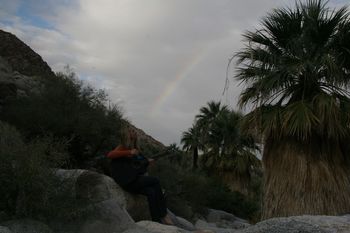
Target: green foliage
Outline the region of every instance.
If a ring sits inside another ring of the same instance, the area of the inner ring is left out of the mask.
[[[5,211],[9,216],[24,217],[35,217],[40,219],[44,219],[51,216],[63,215],[73,207],[72,202],[69,202],[67,193],[71,192],[69,184],[63,184],[54,173],[56,167],[62,166],[66,161],[67,155],[65,152],[66,142],[54,140],[53,136],[47,136],[40,139],[38,138],[26,143],[16,129],[3,122],[0,122],[0,185],[0,210]]]
[[[259,214],[260,203],[260,199],[254,195],[250,197],[245,196],[237,192],[232,192],[217,178],[207,176],[206,174],[199,171],[195,172],[191,169],[191,165],[188,161],[191,156],[184,154],[183,156],[183,161],[179,163],[165,159],[159,160],[151,170],[151,174],[160,178],[162,186],[166,191],[169,208],[175,212],[173,213],[191,220],[195,213],[205,214],[207,209],[208,208],[221,209],[234,214],[237,216],[248,219],[256,219]]]
[[[254,169],[259,169],[261,164],[259,159],[256,156],[259,151],[256,141],[252,134],[241,131],[241,123],[243,115],[230,109],[225,105],[223,105],[219,102],[210,101],[206,106],[200,108],[200,112],[196,117],[193,126],[187,131],[183,133],[181,141],[185,150],[192,151],[194,160],[200,156],[201,165],[201,169],[210,175],[222,176],[222,179],[234,190],[246,193],[251,179],[251,175]],[[198,150],[202,150],[202,154],[199,156]]]
[[[105,106],[107,101],[107,96],[104,91],[95,89],[78,80],[74,73],[68,70],[67,73],[58,73],[56,77],[42,80],[43,86],[40,92],[35,92],[26,97],[18,98],[14,99],[6,104],[2,112],[1,119],[15,126],[29,138],[33,138],[50,133],[56,137],[65,139],[69,141],[68,148],[70,156],[70,162],[73,167],[85,167],[84,163],[90,159],[102,154],[113,147],[117,141],[119,129],[122,122],[122,114],[119,106]]]
[[[199,157],[202,166],[194,174],[187,171],[182,171],[181,178],[181,189],[186,190],[182,198],[190,203],[192,207],[196,212],[204,211],[206,207],[225,210],[244,218],[248,218],[254,221],[259,217],[261,186],[260,176],[255,174],[261,170],[261,162],[256,156],[259,151],[256,141],[252,134],[243,132],[241,129],[242,114],[232,110],[218,102],[211,101],[205,106],[200,108],[200,112],[196,117],[193,126],[187,131],[183,133],[181,141],[185,150],[193,152],[193,158]],[[202,152],[199,156],[198,150]]]
[[[198,150],[203,148],[202,145],[200,132],[199,128],[196,124],[192,124],[194,125],[182,134],[181,142],[183,145],[183,149],[187,151],[187,152],[191,151],[192,153],[192,157],[193,163],[192,167],[194,171],[195,170],[198,168]]]

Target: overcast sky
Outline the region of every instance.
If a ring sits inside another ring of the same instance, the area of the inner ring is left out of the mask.
[[[40,54],[54,71],[62,71],[66,63],[72,67],[79,77],[99,89],[105,89],[109,95],[111,102],[121,105],[127,118],[135,125],[166,145],[174,142],[179,143],[182,132],[190,127],[199,108],[211,100],[221,101],[235,108],[241,87],[231,78],[228,92],[222,96],[226,77],[226,69],[229,58],[243,46],[242,33],[259,27],[259,20],[270,10],[277,7],[294,5],[294,0],[106,0],[0,0],[0,28],[13,33]],[[336,6],[348,4],[349,0],[331,0],[329,5]],[[234,76],[234,63],[228,73],[230,77]]]

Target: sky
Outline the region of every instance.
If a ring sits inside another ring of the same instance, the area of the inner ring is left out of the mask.
[[[182,133],[192,126],[195,115],[199,113],[199,109],[210,101],[220,101],[238,111],[236,104],[242,88],[234,79],[235,65],[233,61],[226,73],[229,59],[244,46],[241,35],[248,30],[258,29],[261,18],[274,8],[290,6],[294,6],[294,0],[0,0],[0,29],[13,33],[41,56],[55,72],[63,71],[65,66],[69,65],[81,79],[98,89],[103,89],[108,93],[111,103],[118,104],[123,110],[124,114],[134,125],[164,144],[179,143]],[[350,3],[350,0],[330,0],[329,5],[334,8]],[[227,75],[229,79],[229,89],[223,94]]]

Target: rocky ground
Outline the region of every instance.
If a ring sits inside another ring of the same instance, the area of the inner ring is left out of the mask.
[[[48,223],[44,223],[29,219],[22,219],[6,221],[0,221],[0,233],[191,233],[189,232],[198,233],[202,232],[213,233],[350,233],[350,215],[338,216],[299,216],[284,218],[275,218],[260,222],[255,225],[251,225],[246,221],[223,211],[210,209],[207,215],[193,223],[190,222],[169,212],[176,223],[176,226],[172,226],[164,225],[150,221],[146,199],[141,196],[131,195],[125,192],[109,177],[95,172],[84,170],[58,170],[57,175],[63,180],[74,183],[75,190],[73,190],[75,196],[84,203],[80,210],[81,216],[72,220],[54,220]]]

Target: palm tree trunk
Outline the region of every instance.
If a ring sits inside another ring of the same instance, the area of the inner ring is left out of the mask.
[[[266,141],[263,157],[263,163],[265,172],[264,183],[264,191],[262,217],[264,219],[275,217],[309,214],[322,215],[334,215],[348,213],[350,212],[350,164],[340,144],[334,141],[314,139],[307,142],[303,142],[289,138],[285,138],[282,140],[275,141],[270,139]]]

